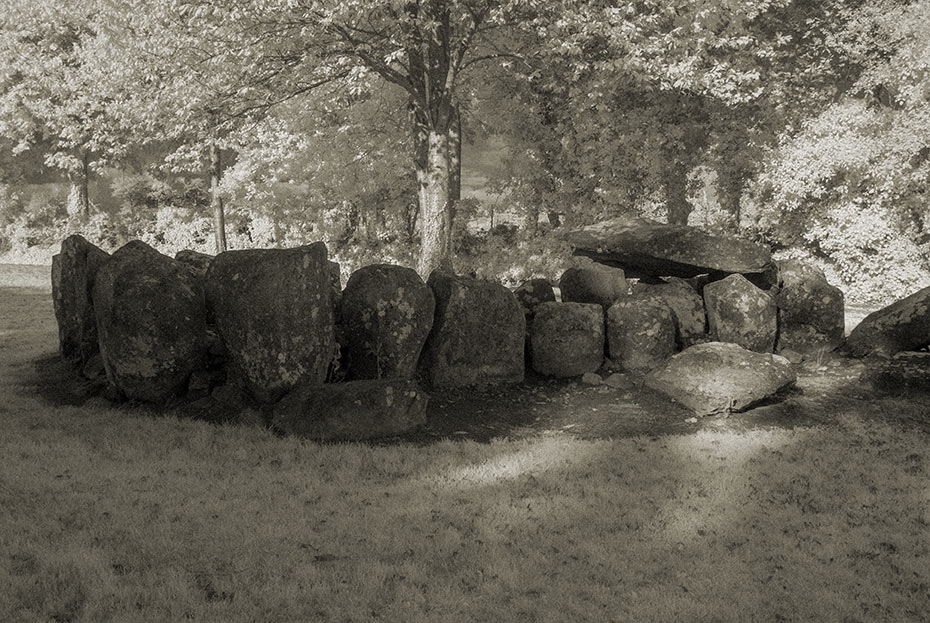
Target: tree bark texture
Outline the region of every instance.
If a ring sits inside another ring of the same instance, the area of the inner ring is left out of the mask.
[[[211,142],[210,149],[210,182],[211,204],[213,214],[215,237],[215,245],[217,254],[221,253],[227,250],[227,243],[225,229],[225,217],[224,206],[219,187],[221,179],[222,169],[222,162],[220,150],[216,142]]]
[[[418,171],[421,236],[421,247],[417,271],[425,280],[434,269],[441,268],[451,270],[451,215],[449,203],[449,184],[450,178],[449,155],[449,133],[430,130],[427,136],[426,168]]]
[[[688,200],[688,181],[687,172],[681,167],[673,167],[666,173],[664,182],[666,198],[667,220],[669,224],[678,225],[687,225],[689,216],[693,208]]]
[[[85,151],[80,152],[80,161],[79,166],[76,170],[68,172],[69,192],[67,203],[67,208],[68,214],[74,216],[78,215],[89,216],[90,212],[89,191],[89,154]]]

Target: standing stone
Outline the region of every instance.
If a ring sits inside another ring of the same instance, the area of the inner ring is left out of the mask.
[[[627,296],[629,291],[629,286],[623,270],[598,264],[580,268],[573,267],[566,270],[560,278],[559,286],[563,302],[597,303],[605,309],[617,301]]]
[[[661,301],[649,296],[637,295],[615,303],[607,310],[607,340],[609,355],[612,361],[621,365],[624,370],[633,371],[647,371],[657,366],[676,352],[675,335],[675,323],[672,310]]]
[[[349,374],[354,379],[407,378],[414,376],[418,360],[433,323],[435,303],[432,291],[413,269],[387,264],[378,264],[360,268],[351,275],[342,296],[341,320],[346,350],[349,360]]]
[[[288,391],[301,384],[323,384],[336,353],[332,274],[325,243],[318,243],[291,249],[261,249],[228,251],[215,256],[207,276],[207,297],[215,313],[217,330],[226,348],[230,371],[234,379],[259,402],[273,403]]]
[[[204,294],[199,280],[189,268],[140,241],[132,241],[119,249],[104,263],[97,274],[93,294],[101,354],[108,380],[128,398],[162,403],[186,390],[190,375],[202,362],[206,353],[205,333],[206,329]]]
[[[539,305],[530,325],[530,359],[533,370],[542,375],[558,377],[571,377],[598,370],[604,361],[604,312],[600,304],[567,302],[547,302]]]
[[[852,356],[862,357],[870,355],[890,356],[903,351],[915,351],[930,345],[930,287],[927,287],[870,314],[850,332],[844,347]]]
[[[822,271],[813,266],[793,260],[778,261],[779,287],[776,297],[779,327],[778,350],[790,350],[800,353],[807,353],[820,349],[833,350],[843,342],[845,329],[844,298],[842,291],[828,283]]]
[[[61,244],[61,251],[53,261],[52,272],[53,304],[59,331],[59,345],[62,356],[80,368],[99,351],[96,322],[92,294],[97,273],[101,265],[109,258],[108,254],[79,235],[68,236]]]
[[[648,374],[645,381],[645,386],[663,394],[701,415],[705,415],[742,411],[796,382],[796,374],[787,360],[777,355],[752,352],[732,343],[711,342],[693,346],[673,356],[661,366]]]
[[[671,276],[666,282],[659,284],[646,283],[641,281],[633,286],[633,293],[656,298],[666,304],[671,310],[674,316],[676,332],[676,341],[681,349],[707,340],[705,305],[702,296],[685,280]]]
[[[777,328],[777,314],[775,300],[771,295],[758,288],[741,275],[731,275],[724,279],[707,284],[704,288],[704,299],[707,311],[709,331],[711,338],[716,341],[733,343],[757,352],[770,353],[774,351]]]
[[[456,387],[521,382],[524,377],[525,318],[520,306],[512,292],[500,284],[434,271],[428,279],[428,284],[433,291],[436,302],[435,320],[426,344],[421,362],[434,387]]]
[[[555,302],[556,298],[552,286],[547,279],[537,278],[523,282],[519,287],[514,290],[514,294],[523,309],[526,316],[531,318],[535,313],[536,309],[540,304],[548,302]]]
[[[283,433],[321,441],[353,441],[400,435],[411,432],[426,424],[426,411],[428,396],[410,379],[379,379],[331,383],[318,386],[302,386],[289,393],[273,407],[272,425]]]

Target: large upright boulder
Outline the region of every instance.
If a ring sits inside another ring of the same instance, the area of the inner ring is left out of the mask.
[[[607,342],[610,359],[627,371],[644,372],[654,368],[676,352],[676,335],[674,315],[671,309],[659,299],[646,295],[635,295],[615,303],[607,311]]]
[[[272,425],[283,433],[320,441],[352,441],[400,435],[411,432],[426,424],[428,397],[412,379],[376,379],[324,384],[319,386],[300,386],[284,396],[273,408]]]
[[[842,343],[845,331],[844,298],[842,291],[828,283],[822,271],[811,265],[794,260],[782,260],[777,262],[778,270],[778,288],[776,298],[778,313],[779,334],[777,347],[779,351],[788,349],[801,353],[812,352],[821,349],[833,350]]]
[[[711,338],[716,341],[733,343],[757,352],[770,353],[774,350],[777,331],[777,311],[774,298],[766,292],[758,288],[741,275],[733,274],[724,279],[707,284],[704,288],[704,299],[707,312],[708,325]]]
[[[350,376],[355,379],[408,378],[415,374],[419,357],[433,323],[435,306],[435,300],[432,291],[413,269],[394,265],[378,264],[359,268],[351,275],[343,292],[340,314]]]
[[[420,361],[434,387],[457,387],[521,382],[524,377],[525,320],[523,311],[512,292],[500,284],[434,271],[427,281],[435,296],[436,307],[434,324]]]
[[[605,338],[604,327],[604,312],[602,306],[595,303],[547,302],[539,305],[530,325],[529,334],[530,359],[533,370],[539,374],[556,377],[571,377],[597,371],[603,363]]]
[[[102,265],[96,276],[93,294],[101,356],[109,381],[128,398],[154,402],[166,401],[185,390],[191,373],[201,364],[206,353],[206,316],[204,294],[199,280],[189,268],[140,241],[132,241],[119,249]]]
[[[597,303],[605,309],[617,301],[628,295],[629,287],[624,271],[618,268],[597,264],[584,267],[573,267],[566,270],[560,278],[559,285],[562,302]]]
[[[752,352],[732,343],[710,342],[693,346],[675,355],[646,376],[645,386],[665,395],[700,415],[707,415],[745,410],[753,405],[774,395],[780,390],[793,384],[796,380],[796,374],[788,361],[777,355]]]
[[[332,273],[325,244],[319,243],[290,249],[261,249],[228,251],[215,256],[207,275],[207,295],[216,317],[216,327],[226,349],[231,374],[235,382],[246,390],[259,402],[272,403],[298,385],[323,383],[336,354]]]
[[[871,355],[890,356],[903,351],[915,351],[930,345],[930,287],[927,287],[870,314],[850,332],[844,347],[850,354],[860,357]]]
[[[706,312],[703,298],[688,282],[680,278],[671,277],[662,283],[648,283],[641,281],[632,286],[634,295],[643,295],[652,297],[662,302],[670,308],[674,316],[676,332],[676,340],[682,349],[707,340],[706,320]]]
[[[52,279],[53,305],[59,331],[59,345],[62,356],[77,366],[82,366],[98,352],[97,328],[92,295],[95,279],[100,266],[109,258],[109,254],[75,233],[62,241],[60,253],[53,258]]]
[[[692,277],[702,274],[717,272],[746,274],[771,272],[773,266],[770,250],[766,247],[750,241],[729,237],[709,234],[699,229],[682,225],[668,225],[644,218],[625,216],[567,232],[564,237],[573,248],[575,254],[590,257],[596,261],[624,269],[629,277],[664,276]]]

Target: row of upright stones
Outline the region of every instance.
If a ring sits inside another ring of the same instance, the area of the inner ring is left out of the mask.
[[[524,314],[512,293],[501,285],[434,271],[426,283],[410,268],[384,264],[367,266],[354,272],[342,290],[338,264],[328,260],[325,244],[317,243],[297,248],[229,251],[215,257],[184,250],[172,259],[140,241],[132,241],[110,255],[78,235],[65,239],[52,267],[53,296],[62,355],[91,377],[99,370],[106,375],[108,397],[162,403],[179,398],[252,404],[284,431],[322,439],[374,437],[402,433],[425,423],[426,396],[414,377],[424,377],[433,387],[453,387],[523,381]]]
[[[214,257],[185,250],[171,258],[136,240],[109,255],[80,236],[70,236],[52,263],[53,294],[62,354],[90,376],[103,369],[111,396],[162,403],[180,396],[228,404],[252,403],[282,431],[323,439],[373,437],[400,433],[425,423],[426,397],[414,378],[418,376],[437,388],[521,382],[527,362],[537,374],[567,378],[608,368],[647,373],[681,349],[709,341],[730,342],[761,353],[835,347],[843,338],[843,293],[828,284],[821,273],[794,262],[779,262],[777,276],[762,289],[738,273],[715,281],[710,277],[627,280],[622,270],[596,264],[567,270],[560,279],[561,303],[547,280],[531,280],[513,292],[499,284],[434,271],[425,284],[412,269],[384,264],[360,268],[341,289],[338,264],[329,260],[323,242],[297,248],[229,251]]]

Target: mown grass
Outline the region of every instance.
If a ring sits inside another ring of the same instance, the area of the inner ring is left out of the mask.
[[[54,326],[47,291],[0,288],[0,621],[682,621],[922,621],[930,610],[930,504],[927,481],[930,445],[926,434],[862,417],[856,410],[838,411],[833,426],[748,432],[704,431],[692,435],[589,441],[558,435],[486,444],[447,441],[427,446],[320,445],[276,436],[259,429],[227,427],[126,410],[51,407],[35,395],[33,361],[55,350]]]

